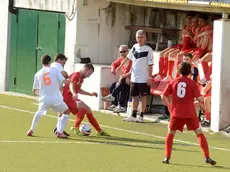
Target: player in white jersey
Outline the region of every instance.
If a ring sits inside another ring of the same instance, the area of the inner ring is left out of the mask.
[[[55,57],[54,61],[51,65],[50,67],[56,68],[62,75],[63,77],[67,79],[69,77],[67,73],[67,72],[64,71],[64,67],[67,60],[67,57],[64,55],[60,53],[58,53]],[[57,129],[60,124],[62,118],[62,114],[59,114],[58,117],[58,122],[56,126],[53,130],[53,133],[56,134],[57,134]],[[62,132],[67,136],[69,136],[69,134],[65,131]],[[62,84],[60,87],[61,92],[63,89]]]
[[[69,115],[69,111],[67,105],[64,103],[62,95],[60,91],[59,86],[62,83],[67,84],[71,83],[67,80],[66,80],[58,70],[50,67],[51,61],[51,57],[48,55],[43,55],[41,58],[41,63],[42,61],[43,68],[36,73],[34,78],[33,91],[34,95],[39,95],[39,104],[38,111],[35,113],[30,130],[28,131],[27,136],[32,136],[35,128],[38,121],[41,116],[46,114],[49,109],[51,108],[55,111],[63,114],[61,118],[62,118],[61,122],[57,129],[58,132],[57,135],[58,138],[67,138],[67,137],[63,132],[66,125],[68,121]]]
[[[146,33],[142,30],[138,30],[136,33],[136,39],[137,43],[133,46],[126,58],[116,70],[116,74],[120,70],[123,65],[128,61],[132,61],[131,76],[131,82],[132,82],[130,95],[131,94],[133,101],[133,110],[132,115],[128,117],[123,119],[123,121],[128,121],[126,122],[132,121],[141,122],[145,121],[143,119],[144,114],[146,111],[146,97],[149,93],[150,91],[150,87],[152,80],[152,74],[153,56],[153,52],[152,48],[146,45],[145,46],[146,37]],[[142,103],[140,116],[137,119],[137,110],[139,103],[140,96],[141,98],[141,103]]]

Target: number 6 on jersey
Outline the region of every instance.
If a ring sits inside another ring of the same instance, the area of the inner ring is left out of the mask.
[[[177,92],[177,96],[180,98],[184,98],[186,93],[186,83],[184,82],[180,82],[178,83]]]

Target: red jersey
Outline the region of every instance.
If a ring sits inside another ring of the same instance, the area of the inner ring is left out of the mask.
[[[196,82],[193,81],[187,77],[183,76],[181,76],[171,81],[170,82],[165,89],[162,94],[162,95],[167,96],[172,95],[172,107],[171,116],[177,118],[193,118],[197,117],[197,116],[194,104],[194,98],[197,98],[201,96],[199,89]]]
[[[130,59],[126,64],[122,66],[122,75],[124,75],[128,73],[128,71],[129,73],[132,65],[132,61]],[[123,57],[119,57],[116,61],[111,64],[111,67],[115,68],[115,69],[119,67],[124,59]]]
[[[70,81],[75,85],[75,91],[78,93],[80,91],[83,81],[84,83],[84,78],[82,78],[79,72],[76,72],[72,74],[69,76]],[[65,95],[67,94],[72,95],[71,91],[70,90],[69,85],[65,85],[63,90],[63,94]]]

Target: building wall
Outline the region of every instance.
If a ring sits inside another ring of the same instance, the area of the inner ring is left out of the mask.
[[[0,4],[0,17],[1,15],[0,26],[1,26],[0,29],[0,62],[1,60],[0,67],[0,91],[4,91],[7,83],[6,76],[7,71],[8,73],[8,54],[9,34],[9,26],[8,28],[10,21],[10,16],[8,12],[8,1],[1,1]]]

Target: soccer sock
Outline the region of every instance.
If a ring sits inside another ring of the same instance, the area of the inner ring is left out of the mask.
[[[201,62],[203,71],[206,79],[209,80],[210,80],[209,67],[208,62],[207,61],[203,61]]]
[[[140,116],[143,118],[144,116],[144,112],[141,112]]]
[[[205,158],[209,158],[209,151],[208,144],[206,138],[202,132],[201,134],[197,136],[198,141],[202,150],[204,154],[204,156]]]
[[[165,147],[165,157],[170,158],[171,158],[172,148],[174,135],[170,134],[168,134],[166,138]]]
[[[186,37],[183,38],[183,46],[182,50],[185,50],[190,48],[190,46],[191,38],[186,36]]]
[[[36,126],[37,122],[41,116],[42,115],[39,111],[37,112],[36,112],[32,121],[32,122],[30,130],[33,130],[33,132]]]
[[[75,128],[79,128],[80,125],[82,121],[83,120],[85,115],[87,111],[86,109],[80,108],[76,115],[76,119],[74,125]]]
[[[176,69],[177,74],[176,72],[176,77],[179,77],[180,75],[178,71],[178,67],[181,62],[177,62],[176,67],[177,71]]]
[[[61,126],[61,117],[58,117],[58,121],[56,126],[57,130],[58,132]]]
[[[137,115],[137,110],[133,110],[132,115],[135,119]]]
[[[211,119],[211,113],[206,111],[205,114],[205,116],[206,120],[210,121]]]
[[[58,131],[58,132],[63,133],[65,127],[68,121],[69,117],[69,115],[67,114],[63,114],[61,118],[60,127]]]
[[[163,76],[161,75],[163,75],[164,65],[164,57],[160,57],[159,60],[159,75]]]
[[[168,57],[164,57],[164,66],[163,70],[164,68],[163,75],[165,78],[167,76],[168,68]]]
[[[92,113],[87,113],[87,115],[86,116],[91,125],[95,128],[96,131],[100,132],[101,130],[101,129],[97,121]]]
[[[168,77],[169,75],[172,79],[172,75],[174,67],[175,62],[173,61],[168,61]]]

